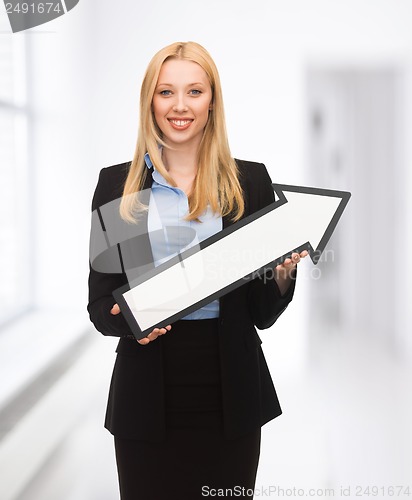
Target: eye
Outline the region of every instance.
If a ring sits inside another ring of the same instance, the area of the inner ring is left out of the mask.
[[[200,90],[196,89],[192,89],[191,91],[190,89],[190,93],[193,95],[200,95],[202,92]]]
[[[171,95],[171,91],[166,89],[167,90],[163,90],[158,93],[161,95],[162,95],[166,96]]]

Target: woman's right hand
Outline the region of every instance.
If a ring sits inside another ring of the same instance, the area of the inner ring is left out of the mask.
[[[146,345],[150,342],[154,340],[160,335],[162,335],[166,333],[172,328],[171,325],[167,325],[166,327],[162,328],[156,328],[152,330],[152,332],[142,339],[138,340],[138,343],[142,345]],[[115,303],[112,308],[110,312],[112,313],[110,314],[116,315],[120,313],[120,308],[117,303]]]

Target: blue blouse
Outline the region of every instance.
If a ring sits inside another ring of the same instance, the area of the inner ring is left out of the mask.
[[[153,180],[149,202],[148,223],[149,238],[154,259],[154,265],[157,266],[175,256],[180,252],[192,247],[207,238],[222,230],[222,217],[213,213],[208,205],[206,212],[199,217],[200,222],[183,220],[189,212],[188,198],[185,192],[179,188],[171,186],[155,168],[151,161],[148,153],[145,154],[145,161],[148,168],[153,168],[152,176]],[[217,299],[196,310],[181,319],[187,320],[215,318],[219,316],[219,300]]]

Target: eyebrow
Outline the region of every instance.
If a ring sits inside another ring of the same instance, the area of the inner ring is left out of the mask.
[[[187,85],[188,87],[197,86],[204,86],[204,83],[200,82],[195,82]],[[162,86],[173,87],[173,84],[167,83],[159,83],[157,86],[157,87]]]

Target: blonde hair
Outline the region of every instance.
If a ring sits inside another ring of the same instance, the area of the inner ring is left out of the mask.
[[[147,68],[142,84],[140,98],[140,117],[138,137],[135,153],[129,169],[120,206],[120,217],[130,223],[136,222],[139,212],[148,208],[141,203],[135,193],[142,191],[148,171],[144,158],[147,151],[153,164],[159,172],[171,185],[176,186],[163,163],[159,146],[167,147],[152,112],[152,102],[162,64],[169,59],[181,59],[195,62],[201,66],[208,76],[212,91],[212,106],[198,151],[198,170],[192,191],[189,196],[189,213],[185,220],[198,220],[209,204],[213,212],[225,216],[231,214],[233,222],[240,219],[244,212],[244,201],[238,175],[238,168],[230,152],[226,129],[221,85],[217,68],[210,55],[202,46],[194,42],[176,42],[162,49],[154,55]]]

